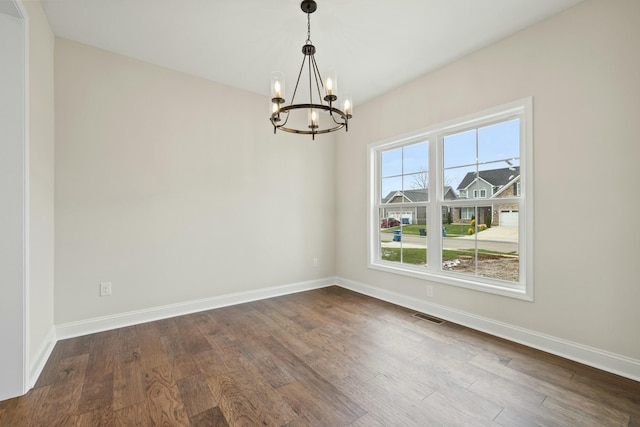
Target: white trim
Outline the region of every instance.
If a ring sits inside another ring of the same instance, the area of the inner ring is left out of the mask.
[[[37,353],[31,355],[30,360],[29,376],[27,384],[28,389],[33,388],[53,350],[57,341],[55,327],[52,325],[45,339],[42,343]]]
[[[23,198],[24,220],[23,231],[24,235],[23,256],[24,256],[23,263],[24,272],[23,279],[23,328],[24,333],[23,354],[23,393],[27,393],[31,389],[30,382],[29,361],[31,357],[30,352],[30,242],[30,154],[29,107],[30,109],[29,99],[30,93],[29,88],[30,84],[29,73],[29,58],[30,54],[29,45],[30,41],[29,36],[29,30],[30,26],[28,14],[22,0],[14,0],[15,5],[22,17],[23,27],[23,69],[24,73],[23,90],[24,101],[23,106],[23,128],[24,148],[23,155],[24,190]]]
[[[56,335],[58,339],[65,339],[158,320],[244,303],[331,286],[335,283],[333,277],[285,285],[223,295],[207,298],[134,311],[62,324],[56,326]]]
[[[336,285],[363,294],[385,301],[428,314],[480,331],[556,355],[571,360],[628,378],[640,382],[640,360],[635,359],[566,340],[556,337],[455,309],[416,298],[339,277],[335,277]]]

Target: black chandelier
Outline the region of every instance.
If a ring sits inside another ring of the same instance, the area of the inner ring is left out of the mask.
[[[343,103],[343,111],[333,105],[337,100],[337,79],[335,73],[330,73],[324,81],[321,76],[315,58],[316,49],[310,39],[310,14],[316,11],[317,5],[314,0],[303,0],[300,6],[303,12],[307,14],[307,39],[301,50],[304,55],[290,104],[285,106],[284,74],[280,72],[273,72],[271,78],[271,97],[272,107],[270,120],[273,125],[275,134],[278,129],[286,132],[311,135],[314,140],[316,135],[337,131],[343,128],[348,132],[348,120],[352,117],[353,107],[352,100],[346,97]],[[308,73],[309,102],[296,104],[295,99],[306,62]],[[295,110],[302,110],[302,115],[298,113],[298,118],[293,118]],[[321,121],[321,113],[325,117]],[[318,102],[313,102],[315,96]],[[306,110],[306,119],[303,117]],[[291,124],[287,124],[291,118]]]

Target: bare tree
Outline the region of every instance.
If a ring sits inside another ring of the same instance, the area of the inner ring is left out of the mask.
[[[419,171],[412,174],[412,179],[410,185],[411,189],[428,189],[428,174],[425,167],[419,166]],[[451,186],[457,181],[457,177],[445,177],[444,187]]]

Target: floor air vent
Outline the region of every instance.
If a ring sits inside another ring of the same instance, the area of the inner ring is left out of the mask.
[[[425,320],[438,325],[442,324],[446,321],[445,320],[426,314],[418,312],[412,315],[412,316],[420,319]]]

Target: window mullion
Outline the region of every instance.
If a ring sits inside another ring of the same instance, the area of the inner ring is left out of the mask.
[[[429,139],[429,203],[427,207],[427,229],[434,231],[440,230],[441,224],[439,212],[440,212],[442,193],[442,161],[440,154],[440,146],[442,138],[440,134],[436,134]],[[427,234],[427,266],[435,271],[439,271],[442,261],[440,233],[436,232],[431,232]]]

